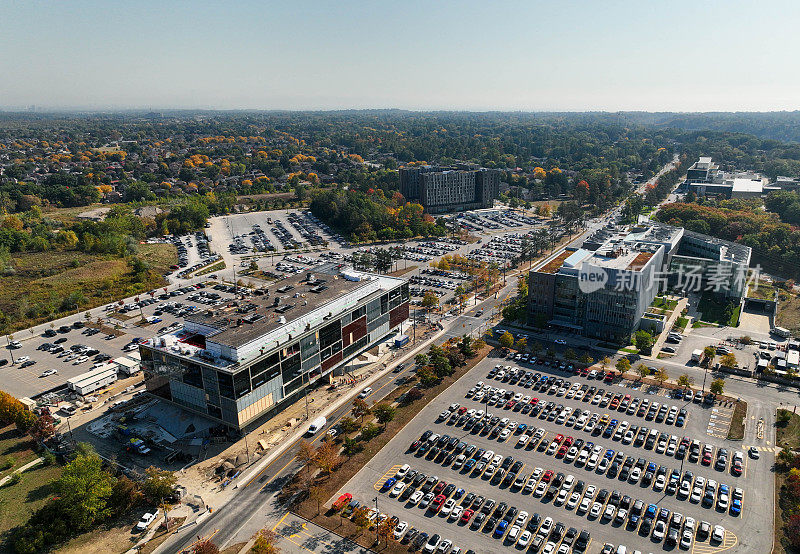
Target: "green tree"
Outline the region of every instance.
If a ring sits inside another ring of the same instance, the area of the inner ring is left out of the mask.
[[[424,295],[420,305],[426,309],[430,309],[435,307],[439,305],[439,299],[436,295],[431,292],[426,292]]]
[[[575,351],[571,348],[567,348],[564,352],[564,358],[567,360],[572,360],[576,359],[577,355]]]
[[[514,337],[510,332],[506,331],[499,339],[499,344],[505,348],[511,348],[514,343]]]
[[[434,386],[439,383],[440,380],[429,366],[425,366],[417,369],[416,374],[419,379],[422,386],[428,388]]]
[[[627,357],[623,357],[616,362],[615,366],[621,377],[625,373],[631,369],[631,365],[630,361]]]
[[[387,424],[393,420],[395,416],[396,411],[394,407],[387,403],[382,403],[373,407],[373,411],[379,423],[383,424],[385,429]]]
[[[142,490],[151,502],[158,503],[161,499],[170,495],[173,491],[177,482],[177,477],[173,472],[152,466],[146,469],[146,478],[142,485]]]
[[[706,346],[703,350],[704,359],[704,363],[706,367],[712,366],[716,353],[716,349],[712,346]]]
[[[642,329],[636,331],[634,336],[634,340],[636,348],[641,351],[648,352],[653,344],[653,335],[647,331]]]
[[[639,364],[636,369],[636,373],[637,373],[640,379],[642,379],[648,375],[649,373],[649,369],[643,364]]]
[[[715,394],[718,395],[722,394],[724,390],[725,380],[720,378],[721,379],[714,379],[710,385],[710,391]]]
[[[693,379],[687,374],[682,374],[682,375],[678,377],[677,382],[678,385],[683,388],[689,388],[693,382]]]
[[[515,348],[520,352],[526,352],[527,346],[527,339],[525,338],[521,338],[516,341]]]
[[[427,366],[429,363],[429,359],[427,355],[423,353],[422,353],[415,355],[415,361],[416,365],[420,367]]]
[[[363,450],[363,446],[361,444],[357,439],[348,437],[344,437],[343,442],[343,452],[346,456],[350,457],[354,455]]]
[[[530,346],[530,350],[534,355],[538,355],[542,350],[543,349],[543,345],[538,341],[534,341]]]
[[[97,521],[111,515],[112,509],[108,502],[112,495],[115,479],[103,469],[101,459],[96,453],[92,452],[88,454],[79,453],[75,459],[64,467],[62,473],[55,486],[60,498],[60,503],[64,511],[64,518],[77,530],[85,530],[89,528]]]
[[[343,417],[339,422],[340,427],[345,434],[353,432],[357,430],[359,426],[354,420],[353,418],[349,417]]]

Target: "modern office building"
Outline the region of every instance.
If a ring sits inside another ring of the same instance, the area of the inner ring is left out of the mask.
[[[400,192],[407,200],[419,202],[428,213],[441,213],[493,207],[493,202],[499,195],[499,171],[465,165],[449,167],[423,166],[406,167],[399,170],[400,182]]]
[[[699,182],[709,183],[714,181],[716,176],[719,172],[719,166],[713,162],[711,157],[700,157],[687,171],[687,176],[686,181],[690,183]]]
[[[588,337],[615,342],[623,342],[638,328],[645,313],[658,293],[668,288],[679,288],[687,283],[678,282],[681,276],[696,275],[696,285],[701,290],[709,285],[710,280],[722,281],[718,294],[728,298],[740,298],[744,295],[742,269],[746,271],[750,261],[750,248],[663,224],[649,222],[629,227],[610,226],[599,230],[585,240],[580,249],[567,249],[533,269],[529,275],[528,323],[538,327],[548,326],[570,330]],[[722,272],[711,268],[722,264]]]
[[[270,286],[264,295],[231,303],[220,309],[215,307],[186,318],[183,329],[155,337],[139,345],[147,389],[149,393],[216,420],[233,429],[240,429],[271,416],[302,396],[305,390],[399,330],[409,316],[409,290],[407,282],[402,279],[347,270],[341,272],[332,265],[313,274],[297,275]]]

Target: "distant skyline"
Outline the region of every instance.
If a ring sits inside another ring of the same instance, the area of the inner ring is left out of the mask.
[[[800,78],[796,54],[800,49],[800,4],[791,1],[645,2],[554,1],[550,2],[342,1],[137,2],[121,3],[90,1],[53,2],[8,0],[0,5],[0,16],[5,23],[0,39],[0,109],[81,110],[154,109],[352,109],[578,111],[775,111],[800,109]]]

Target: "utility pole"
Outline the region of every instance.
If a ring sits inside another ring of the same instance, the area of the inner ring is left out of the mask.
[[[380,541],[379,528],[380,524],[378,523],[377,522],[379,520],[378,499],[377,495],[374,499],[376,511],[376,544],[379,546],[380,545]]]

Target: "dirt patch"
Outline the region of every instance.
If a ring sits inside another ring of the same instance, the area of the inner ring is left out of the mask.
[[[789,329],[792,333],[796,334],[800,333],[800,298],[784,291],[779,292],[779,302],[777,316],[777,325]]]
[[[414,265],[411,265],[411,266],[388,273],[387,275],[395,277],[403,275],[410,272],[414,271],[418,266]]]
[[[220,551],[220,554],[238,554],[245,545],[245,542],[241,542],[229,546],[224,549]]]
[[[744,421],[747,411],[747,403],[741,400],[735,403],[734,411],[732,417],[728,434],[728,440],[742,440],[744,437]]]

